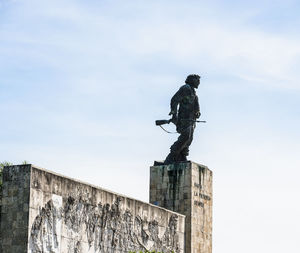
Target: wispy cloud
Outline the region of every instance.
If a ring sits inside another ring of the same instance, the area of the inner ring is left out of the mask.
[[[205,11],[195,16],[195,11],[190,9],[185,3],[176,2],[171,6],[167,3],[150,3],[144,2],[142,6],[135,1],[128,4],[117,2],[121,5],[116,9],[114,4],[106,2],[98,5],[92,11],[89,5],[77,2],[46,2],[28,1],[16,6],[17,11],[11,13],[16,19],[2,27],[2,54],[20,59],[22,64],[29,60],[29,64],[35,62],[50,67],[78,75],[80,70],[87,75],[91,75],[99,77],[115,73],[137,72],[137,62],[142,63],[163,54],[166,64],[175,62],[180,66],[192,69],[200,69],[207,73],[214,71],[228,73],[232,76],[269,86],[299,89],[298,81],[299,77],[298,71],[292,67],[299,62],[300,54],[300,40],[292,35],[285,37],[264,31],[260,31],[246,23],[255,13],[245,11],[246,16],[238,15],[240,19],[228,17],[225,12],[222,16],[221,10],[215,11],[216,17],[212,17],[204,13],[209,9],[207,4],[199,3],[193,3],[196,7]],[[188,9],[192,15],[186,15],[178,18],[178,14]],[[169,6],[171,11],[164,16]]]

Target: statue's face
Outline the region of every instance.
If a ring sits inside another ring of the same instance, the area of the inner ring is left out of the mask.
[[[200,83],[200,79],[196,78],[194,78],[193,81],[192,86],[197,89],[198,88]]]

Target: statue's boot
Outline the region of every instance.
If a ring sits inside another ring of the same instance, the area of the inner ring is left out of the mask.
[[[172,164],[176,162],[176,154],[172,152],[170,152],[168,156],[166,158],[164,162],[164,165]]]
[[[189,149],[190,148],[186,147],[185,148],[184,147],[180,153],[179,153],[178,157],[178,161],[183,162],[187,161],[187,157],[189,154]]]
[[[178,158],[178,162],[186,162],[187,160],[187,156],[181,153],[180,153]]]

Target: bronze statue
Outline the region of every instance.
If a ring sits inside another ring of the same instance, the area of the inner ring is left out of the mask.
[[[176,130],[180,135],[178,138],[170,148],[170,153],[166,158],[163,164],[167,165],[173,163],[187,161],[187,157],[189,154],[189,147],[192,143],[194,130],[195,128],[196,122],[206,122],[204,121],[197,121],[201,114],[197,95],[195,89],[197,89],[200,83],[200,76],[195,74],[187,76],[185,81],[185,85],[181,86],[180,88],[172,98],[171,101],[171,112],[168,114],[173,116],[170,120],[160,120],[156,121],[156,125],[160,125],[172,122],[176,125]]]

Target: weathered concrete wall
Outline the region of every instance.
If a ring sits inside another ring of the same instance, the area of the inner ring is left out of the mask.
[[[3,171],[2,203],[1,212],[1,244],[3,253],[8,252],[27,252],[28,227],[29,209],[29,193],[30,177],[29,173],[31,165],[25,165],[23,166],[14,166],[6,167]]]
[[[185,224],[185,253],[212,253],[212,172],[205,166],[190,162],[185,162],[172,165],[154,166],[150,168],[150,202],[157,205],[180,213],[186,215]]]
[[[2,187],[0,187],[0,193],[1,191],[0,196],[0,250],[1,248],[2,237],[1,233],[2,229],[1,231],[1,216],[2,210],[1,212],[2,206]]]
[[[2,212],[1,226],[17,234],[19,239],[19,233],[16,226],[11,223],[14,217],[19,217],[24,227],[24,234],[20,248],[13,247],[10,233],[5,233],[2,239],[2,253],[9,253],[29,252],[34,253],[46,252],[57,253],[85,253],[89,252],[98,253],[126,253],[133,251],[155,250],[167,253],[172,251],[182,253],[184,252],[184,231],[185,217],[181,215],[153,205],[136,200],[90,185],[32,166],[22,166],[6,167],[4,173],[8,176],[4,178],[4,187],[3,192],[8,191],[7,197],[22,192],[28,194],[22,200],[15,197],[8,203],[3,200],[3,208],[13,214],[9,216],[6,212]]]

